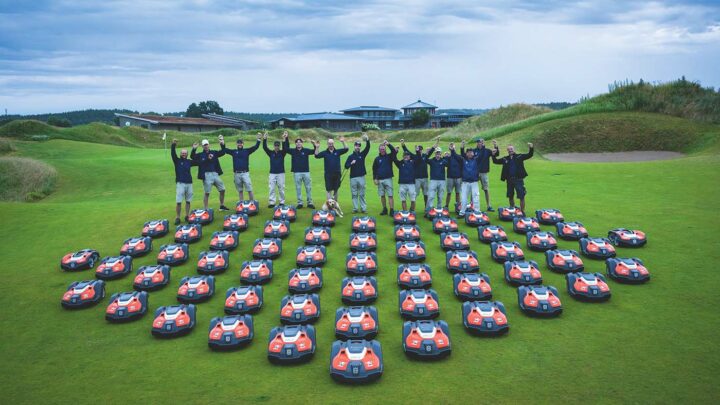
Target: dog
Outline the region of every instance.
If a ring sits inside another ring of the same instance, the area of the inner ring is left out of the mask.
[[[328,199],[322,206],[322,210],[327,211],[334,211],[336,215],[340,217],[341,219],[343,216],[343,212],[339,204],[336,200],[332,199]]]

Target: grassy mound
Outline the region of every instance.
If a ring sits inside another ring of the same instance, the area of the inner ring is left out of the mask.
[[[13,157],[0,157],[0,201],[36,201],[44,198],[52,192],[57,180],[57,171],[52,166],[37,160],[29,158]]]
[[[651,150],[684,152],[686,153],[700,151],[713,144],[720,138],[720,127],[676,117],[659,114],[632,112],[588,114],[553,120],[523,129],[497,140],[503,145],[513,143],[521,145],[527,142],[534,142],[540,152],[613,152]]]
[[[101,123],[94,123],[67,128],[58,128],[39,121],[29,120],[16,120],[0,126],[0,137],[32,141],[55,139],[62,139],[76,141],[145,148],[164,148],[164,143],[162,139],[163,132],[167,133],[168,146],[173,138],[177,138],[181,146],[187,146],[206,138],[215,141],[220,134],[231,140],[241,137],[248,139],[255,139],[259,130],[240,131],[235,129],[222,129],[214,131],[198,133],[187,133],[175,131],[153,131],[137,127],[126,127],[122,128]],[[306,139],[326,139],[340,135],[323,129],[315,128],[311,129],[288,130],[291,138],[300,137]],[[280,139],[284,129],[275,129],[267,132],[272,139]]]
[[[470,118],[464,121],[457,126],[448,130],[444,133],[443,138],[468,138],[477,135],[479,132],[526,119],[530,117],[554,111],[549,108],[519,103],[506,106],[491,110],[482,115]]]

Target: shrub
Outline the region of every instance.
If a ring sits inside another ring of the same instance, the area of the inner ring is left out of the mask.
[[[17,157],[0,157],[0,201],[36,201],[46,197],[53,191],[57,181],[57,171],[51,166],[43,162],[34,159]]]
[[[0,138],[0,154],[2,154],[12,152],[16,150],[14,146],[9,139],[5,138]]]

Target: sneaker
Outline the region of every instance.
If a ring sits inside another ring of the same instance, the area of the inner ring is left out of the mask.
[[[296,209],[301,209],[303,208],[303,204],[302,203],[298,203],[296,206]]]
[[[487,209],[488,212],[493,212],[495,211],[492,206],[488,206]]]
[[[362,209],[360,212],[364,214],[368,213],[367,212],[367,210],[366,209]]]
[[[185,216],[184,219],[186,223],[189,223],[189,217],[187,216]]]
[[[222,211],[229,211],[229,208],[225,207],[227,206],[221,205],[220,204],[219,210]]]
[[[389,215],[391,216],[394,216],[395,211],[394,209],[390,209],[389,211]]]
[[[387,208],[383,208],[379,215],[383,216],[388,214],[388,212]]]
[[[457,219],[465,219],[465,214],[463,213],[459,213],[457,217]]]
[[[275,208],[275,205],[271,204],[268,204],[267,208],[271,209]]]
[[[354,214],[358,212],[358,210],[357,209],[353,209],[352,212]]]
[[[174,222],[175,225],[179,225],[181,222],[180,218],[178,217],[177,217]],[[187,220],[187,217],[186,218]]]
[[[308,208],[313,209],[315,209],[315,205],[312,203],[308,203]]]

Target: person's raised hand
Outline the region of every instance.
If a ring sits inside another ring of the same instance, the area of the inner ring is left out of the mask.
[[[345,142],[345,140],[344,136],[340,136],[339,139],[340,142],[343,143]]]
[[[199,146],[197,142],[195,142],[192,144],[192,148],[195,149]]]
[[[533,148],[533,143],[529,143],[527,144],[529,148]]]
[[[176,139],[178,138],[174,138],[172,141],[173,146],[174,145],[177,145],[178,140]]]
[[[401,145],[405,146],[403,145],[405,145],[405,140],[403,139],[400,140]]]
[[[465,148],[464,147],[466,143],[465,140],[462,140],[461,143],[461,147]]]
[[[285,140],[287,140],[288,136],[288,132],[286,131],[284,131],[282,135],[282,139]]]
[[[363,132],[362,134],[362,138],[364,141],[368,141],[369,139],[368,135],[366,134],[368,133]]]
[[[455,145],[452,141],[449,145],[449,149],[451,150],[455,150]]]
[[[262,138],[263,140],[267,140],[267,133],[263,133]]]

